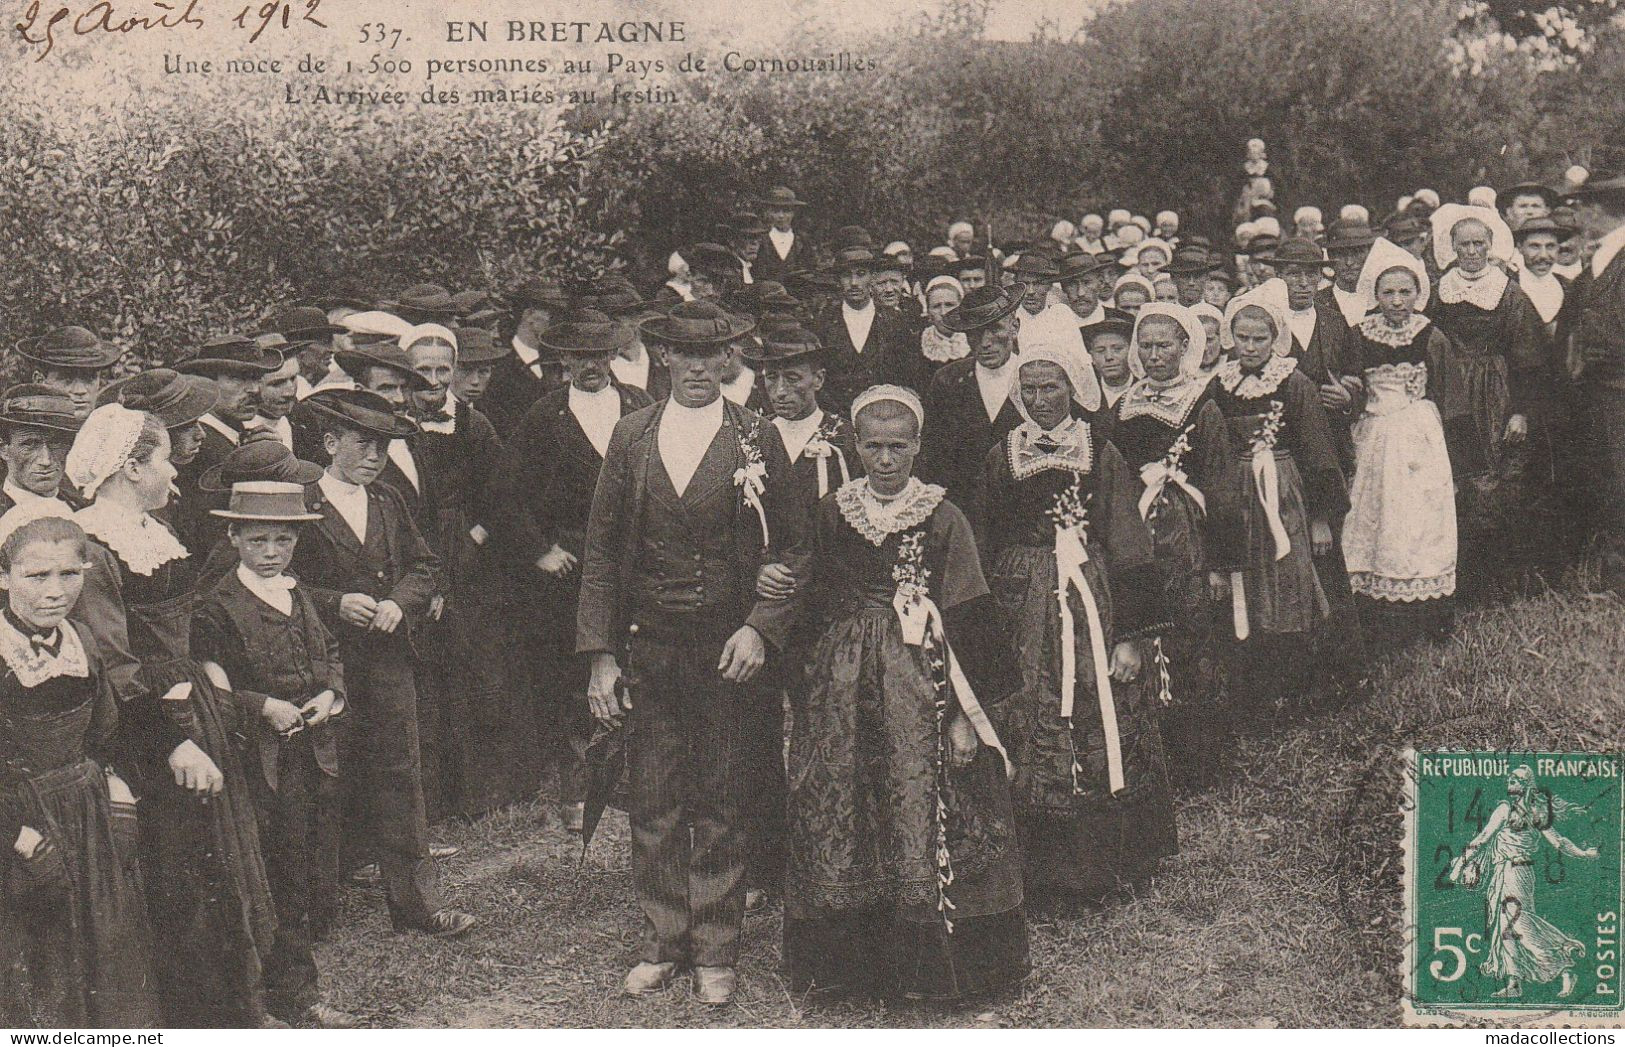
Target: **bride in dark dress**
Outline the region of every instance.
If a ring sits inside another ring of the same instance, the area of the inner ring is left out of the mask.
[[[867,475],[842,485],[817,506],[807,598],[810,609],[809,664],[794,690],[789,760],[790,861],[785,905],[784,958],[794,987],[852,987],[918,998],[952,999],[1001,987],[1021,979],[1029,968],[1022,882],[1003,751],[980,704],[996,702],[1009,679],[970,525],[941,489],[912,477],[924,414],[917,395],[897,386],[867,390],[853,402],[857,447]]]

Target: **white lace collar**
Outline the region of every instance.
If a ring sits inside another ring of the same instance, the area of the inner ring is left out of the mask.
[[[1297,369],[1298,361],[1291,357],[1274,356],[1269,359],[1259,371],[1252,373],[1244,373],[1238,359],[1230,359],[1220,362],[1215,371],[1215,376],[1225,390],[1243,398],[1255,398],[1273,394],[1290,374]]]
[[[1506,271],[1493,264],[1481,270],[1482,276],[1469,278],[1459,267],[1451,269],[1440,278],[1438,289],[1438,298],[1442,303],[1453,304],[1464,301],[1487,311],[1495,309],[1499,304],[1508,282]]]
[[[25,688],[31,688],[59,676],[85,678],[89,676],[88,660],[82,643],[75,629],[66,620],[57,627],[61,636],[60,647],[55,655],[35,651],[28,637],[16,629],[10,621],[0,615],[0,657]]]
[[[1388,324],[1381,314],[1366,317],[1358,326],[1362,336],[1373,342],[1393,348],[1399,348],[1411,345],[1419,334],[1429,326],[1430,321],[1428,317],[1420,313],[1413,313],[1403,327],[1395,328]]]
[[[882,498],[875,494],[866,478],[851,479],[836,491],[836,501],[844,520],[872,545],[881,546],[888,536],[916,527],[930,517],[946,494],[943,487],[923,482],[912,476],[903,491],[893,498]]]
[[[923,330],[921,336],[921,351],[925,358],[935,363],[943,363],[965,358],[971,353],[967,338],[963,333],[955,332],[949,335],[943,335],[932,325],[928,324]]]
[[[1024,422],[1010,432],[1006,438],[1007,457],[1014,479],[1023,480],[1046,470],[1058,470],[1079,474],[1089,473],[1093,464],[1092,433],[1088,423],[1078,418],[1071,418],[1054,429],[1046,431],[1029,422]]]
[[[99,500],[74,514],[74,519],[87,533],[112,551],[135,574],[149,576],[166,563],[186,558],[189,552],[168,528],[149,514],[133,512],[114,502]]]
[[[1159,385],[1146,378],[1136,382],[1120,401],[1120,420],[1124,421],[1144,415],[1152,417],[1173,428],[1182,427],[1207,385],[1206,378],[1181,376],[1170,384]]]

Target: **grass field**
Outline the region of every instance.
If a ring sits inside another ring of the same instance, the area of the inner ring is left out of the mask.
[[[1527,749],[1617,749],[1625,701],[1625,607],[1617,600],[1550,592],[1465,616],[1449,643],[1418,648],[1382,666],[1365,703],[1254,736],[1238,744],[1223,784],[1179,803],[1180,853],[1146,886],[1097,906],[1030,909],[1033,974],[1019,990],[953,1010],[791,994],[779,973],[777,913],[748,918],[737,1005],[717,1011],[695,1003],[685,983],[647,1001],[623,998],[617,987],[633,955],[638,919],[631,897],[624,816],[610,813],[584,865],[578,867],[579,839],[566,833],[545,803],[505,811],[474,824],[443,826],[435,835],[465,848],[445,869],[451,899],[485,921],[466,941],[447,943],[391,934],[377,891],[349,890],[341,926],[318,953],[329,1000],[384,1026],[489,1027],[780,1026],[784,1027],[1371,1026],[1398,1022],[1401,872],[1398,753],[1408,746]]]

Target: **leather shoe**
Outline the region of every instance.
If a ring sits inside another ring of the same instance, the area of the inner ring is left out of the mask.
[[[357,1016],[326,1004],[319,1002],[310,1006],[302,1016],[302,1023],[310,1027],[326,1029],[356,1029],[364,1027],[362,1020]]]
[[[463,935],[478,923],[477,917],[454,909],[444,908],[430,915],[421,926],[414,928],[436,938],[454,938]]]
[[[623,983],[623,993],[632,996],[643,996],[657,992],[665,988],[676,973],[677,965],[673,962],[658,963],[640,962],[628,972]]]
[[[737,976],[734,968],[730,966],[699,966],[694,969],[694,989],[696,997],[700,1003],[713,1006],[722,1006],[730,1003],[737,984]]]
[[[434,845],[429,848],[429,855],[432,859],[439,860],[444,860],[452,858],[461,853],[461,848],[456,846],[446,845]]]

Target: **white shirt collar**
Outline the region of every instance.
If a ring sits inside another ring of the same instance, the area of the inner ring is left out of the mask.
[[[225,436],[234,446],[241,442],[241,434],[217,416],[211,411],[206,413],[199,418],[200,422]]]
[[[775,228],[770,228],[768,235],[776,253],[781,260],[787,257],[791,250],[794,240],[794,230],[782,231]]]
[[[263,578],[250,569],[245,564],[239,563],[236,574],[239,580],[249,592],[284,615],[291,616],[293,605],[292,590],[296,584],[294,578],[285,574],[269,579]]]
[[[328,501],[332,504],[360,542],[364,543],[367,529],[367,500],[365,488],[338,478],[329,472],[324,472],[317,485]]]
[[[611,384],[596,392],[586,392],[571,384],[566,397],[568,408],[599,455],[605,455],[614,427],[618,423],[621,412],[620,394]]]
[[[720,396],[707,405],[693,408],[680,404],[675,398],[668,400],[661,419],[657,441],[660,456],[675,490],[681,497],[724,422],[725,400]]]
[[[527,367],[534,369],[539,361],[539,350],[527,344],[516,335],[512,339],[512,346],[521,363]]]
[[[791,420],[779,417],[772,418],[772,422],[779,430],[789,457],[792,462],[798,459],[824,419],[824,412],[816,406],[806,418],[798,420]]]
[[[1300,345],[1306,348],[1312,339],[1315,331],[1317,312],[1312,304],[1308,309],[1303,311],[1291,310],[1288,317],[1289,324]]]
[[[1563,304],[1565,295],[1562,281],[1550,272],[1544,276],[1537,276],[1523,266],[1519,271],[1519,285],[1531,300],[1544,323],[1550,323],[1554,321]]]
[[[1625,245],[1625,224],[1622,224],[1601,239],[1591,259],[1591,270],[1593,277],[1599,277]]]
[[[1099,381],[1104,404],[1108,408],[1114,406],[1117,402],[1135,383],[1132,378],[1120,386],[1111,386],[1103,380]]]
[[[0,486],[0,491],[10,498],[14,506],[26,506],[30,507],[46,503],[57,503],[65,505],[60,498],[43,496],[38,495],[21,487],[13,482],[13,478],[8,475]]]
[[[986,414],[990,422],[996,419],[1009,395],[1009,391],[1019,368],[1019,363],[1016,355],[1012,353],[1003,366],[995,370],[987,369],[979,362],[975,364],[973,370],[979,389]]]
[[[1334,283],[1332,287],[1332,294],[1344,319],[1349,326],[1353,326],[1363,320],[1366,314],[1364,298],[1356,292],[1345,291]]]
[[[841,304],[842,317],[850,338],[855,350],[861,353],[865,349],[876,314],[875,302],[871,297],[862,308],[854,309],[843,300]]]
[[[415,458],[410,448],[403,439],[395,439],[390,441],[387,451],[389,457],[397,466],[406,477],[415,491],[421,493],[421,482]]]
[[[265,430],[270,432],[289,450],[293,450],[293,440],[291,422],[286,416],[273,420],[257,414],[248,426],[253,430]]]
[[[420,422],[420,427],[425,431],[448,435],[454,434],[455,430],[456,408],[457,403],[448,386],[445,399],[437,413],[438,417],[429,418]]]
[[[738,375],[731,381],[723,383],[722,390],[723,397],[737,405],[743,406],[749,398],[754,388],[755,374],[750,367],[742,367]]]
[[[628,360],[617,354],[611,357],[610,364],[611,374],[624,385],[634,386],[647,391],[651,364],[649,353],[645,350],[636,361]]]

